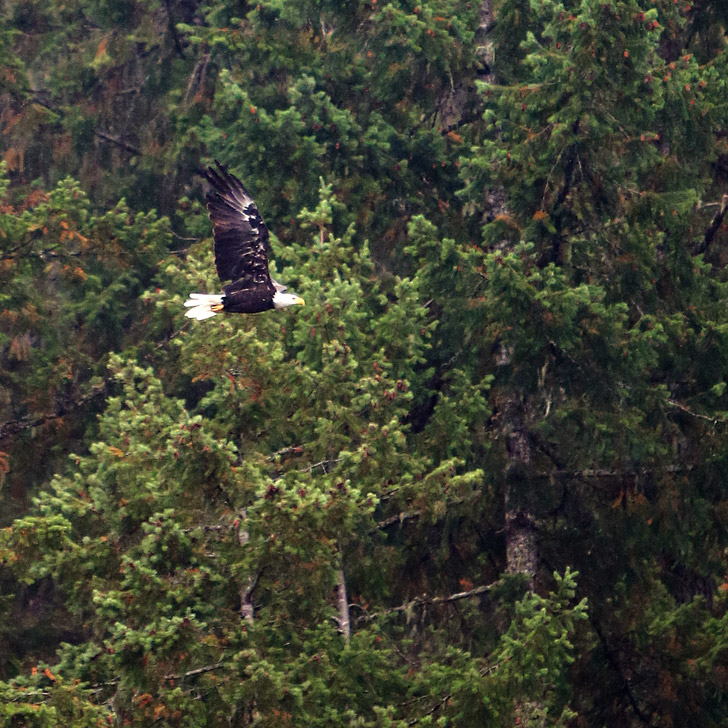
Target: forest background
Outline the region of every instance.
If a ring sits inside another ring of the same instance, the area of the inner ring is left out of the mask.
[[[259,0],[5,0],[0,9],[0,481],[0,726],[56,726],[728,726],[728,232],[727,7],[720,0]],[[190,291],[217,291],[200,168],[215,158],[230,166],[254,195],[273,235],[274,273],[308,301],[304,309],[190,323],[181,306]]]

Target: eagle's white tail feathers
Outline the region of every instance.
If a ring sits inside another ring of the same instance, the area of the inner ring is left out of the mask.
[[[189,309],[186,313],[186,317],[198,320],[204,320],[216,315],[218,313],[212,310],[212,305],[218,305],[222,303],[223,296],[218,294],[210,294],[192,293],[186,302],[183,305]]]
[[[192,307],[201,305],[204,303],[213,304],[222,302],[223,296],[218,294],[191,293],[189,299],[183,303],[187,307]]]

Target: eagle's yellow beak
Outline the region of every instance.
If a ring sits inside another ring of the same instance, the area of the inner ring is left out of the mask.
[[[297,305],[305,305],[305,301],[303,298],[299,297],[298,296],[294,303]]]

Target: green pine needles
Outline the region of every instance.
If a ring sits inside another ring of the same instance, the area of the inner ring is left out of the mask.
[[[0,208],[0,726],[141,726],[541,727],[726,726],[726,602],[728,381],[726,11],[719,1],[627,0],[371,0],[344,3],[303,0],[60,3],[8,1],[0,10],[0,122],[3,155]],[[252,192],[271,231],[272,271],[307,300],[302,310],[188,322],[180,304],[192,290],[218,290],[202,181],[194,172],[214,157],[227,164]]]

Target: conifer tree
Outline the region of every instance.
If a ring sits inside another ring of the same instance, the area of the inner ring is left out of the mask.
[[[3,502],[16,504],[0,531],[0,725],[69,725],[556,726],[725,725],[725,347],[726,10],[711,0],[680,5],[666,0],[441,0],[340,3],[272,0],[258,2],[8,2],[0,11],[3,150],[11,176],[0,210],[0,328]],[[307,299],[304,309],[188,322],[181,304],[191,290],[217,290],[208,225],[194,168],[216,157],[245,179],[271,229],[275,274]]]
[[[462,169],[466,196],[475,208],[496,189],[506,191],[506,209],[485,222],[481,245],[458,251],[457,268],[470,273],[470,287],[484,298],[477,325],[491,349],[492,395],[506,473],[503,484],[506,536],[509,540],[511,497],[519,498],[517,515],[528,530],[527,573],[538,563],[578,565],[590,604],[591,641],[602,658],[584,671],[610,678],[598,701],[584,699],[583,710],[597,723],[627,721],[713,724],[723,707],[717,689],[700,681],[692,682],[691,697],[678,697],[673,689],[691,669],[673,661],[715,617],[714,582],[707,576],[723,545],[712,525],[722,506],[721,450],[725,364],[719,333],[725,323],[725,278],[716,240],[723,236],[725,173],[720,139],[725,123],[725,43],[704,43],[717,32],[688,9],[669,3],[607,2],[543,3],[528,24],[515,1],[502,6],[498,36],[506,51],[514,36],[525,38],[516,55],[505,58],[503,83],[481,85],[488,127]],[[692,627],[680,637],[670,624],[688,609]]]

